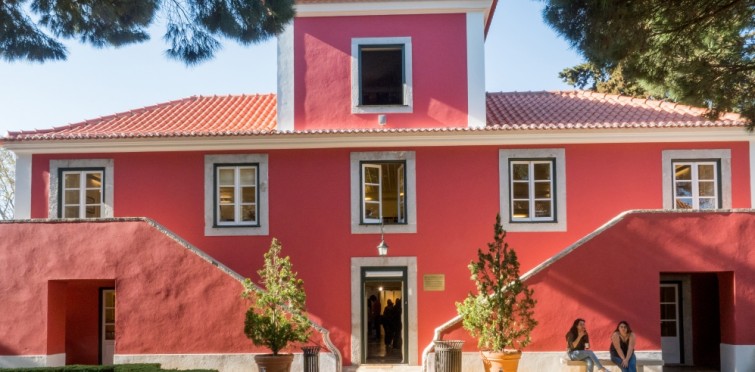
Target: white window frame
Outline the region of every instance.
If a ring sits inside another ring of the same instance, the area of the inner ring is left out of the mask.
[[[215,164],[215,227],[222,227],[253,226],[259,226],[259,205],[258,201],[259,197],[259,179],[258,175],[259,171],[259,164]],[[223,203],[220,197],[220,171],[228,168],[234,172],[234,185],[222,185],[222,187],[233,187],[234,198],[232,203]],[[222,205],[232,205],[234,208],[234,221],[220,221],[220,210]],[[242,184],[240,174],[242,169],[250,169],[254,170],[254,185]],[[244,203],[242,199],[242,187],[253,187],[255,194],[255,203]],[[255,219],[250,221],[244,221],[241,215],[244,205],[254,205]]]
[[[381,113],[413,113],[413,107],[412,58],[412,48],[411,37],[381,37],[379,38],[352,38],[351,43],[351,77],[352,99],[352,113],[356,114]],[[404,56],[403,65],[404,81],[404,103],[401,105],[361,105],[360,71],[360,48],[364,46],[379,46],[382,45],[399,45],[403,46]]]
[[[382,218],[382,168],[379,164],[371,163],[362,163],[361,175],[362,179],[361,185],[362,193],[361,191],[362,209],[362,222],[366,224],[373,223],[380,223]],[[378,194],[378,200],[367,200],[366,195],[366,190],[367,186],[376,186],[379,191]],[[377,169],[378,175],[378,179],[377,183],[368,183],[366,175],[368,169]],[[368,204],[377,204],[379,212],[377,217],[371,218],[366,215]]]
[[[530,159],[526,160],[510,160],[509,167],[511,188],[512,192],[514,183],[527,183],[528,187],[528,196],[527,200],[530,217],[524,218],[518,218],[514,217],[514,201],[519,200],[514,198],[513,191],[510,195],[511,201],[508,211],[512,222],[551,222],[555,221],[556,217],[554,213],[555,205],[554,165],[555,161],[552,159]],[[543,181],[534,179],[534,166],[537,164],[548,164],[550,169],[550,179],[547,180],[550,186],[550,198],[547,199],[550,203],[550,215],[547,217],[535,217],[535,202],[546,199],[538,199],[535,196],[535,189],[536,183],[542,183]],[[528,167],[528,174],[532,176],[526,181],[515,180],[513,174],[515,164],[526,164]]]
[[[105,172],[103,168],[97,169],[61,169],[61,195],[60,199],[61,205],[58,218],[87,218],[86,211],[87,207],[100,207],[100,215],[95,217],[88,218],[102,218],[102,211],[104,191],[104,174]],[[99,174],[101,182],[100,186],[96,188],[87,187],[87,177],[91,174]],[[75,188],[69,189],[66,186],[66,177],[69,175],[79,175],[79,183]],[[99,200],[95,200],[96,203],[90,204],[87,203],[87,190],[99,190],[100,194]],[[71,204],[67,203],[66,195],[68,190],[78,190],[78,198],[79,202]],[[64,216],[67,207],[78,207],[77,216],[69,217]]]
[[[499,198],[502,226],[505,230],[515,232],[534,232],[567,231],[566,188],[565,150],[561,148],[548,148],[546,149],[499,149],[499,187],[500,191]],[[552,184],[551,194],[553,199],[551,206],[555,210],[552,218],[532,220],[512,219],[512,204],[511,173],[510,166],[513,161],[552,161],[551,179],[556,181]]]
[[[52,218],[56,219],[63,215],[60,209],[62,206],[62,181],[61,174],[69,169],[73,171],[92,170],[103,169],[103,181],[101,193],[102,197],[101,211],[100,218],[110,218],[114,217],[114,163],[113,159],[70,159],[68,160],[50,160],[50,182],[49,184],[50,192],[48,200],[48,218]]]
[[[405,171],[406,167],[404,163],[399,166],[397,177],[398,186],[397,191],[398,195],[397,196],[397,214],[399,222],[406,223],[406,209],[405,205],[406,201],[406,187],[405,178],[406,180]]]
[[[663,208],[669,210],[675,210],[674,165],[680,162],[685,162],[716,161],[719,166],[717,174],[719,178],[717,183],[720,202],[718,209],[732,209],[731,178],[731,149],[708,149],[706,150],[666,150],[662,151],[662,170]]]
[[[380,224],[383,219],[382,213],[383,211],[383,194],[382,189],[384,177],[383,176],[382,165],[389,162],[361,162],[361,181],[360,186],[361,190],[360,194],[361,198],[361,222],[364,224]],[[406,216],[402,217],[402,213],[405,212],[404,206],[405,200],[405,186],[404,182],[405,178],[404,172],[405,168],[405,163],[398,163],[399,165],[396,176],[397,188],[396,203],[397,201],[397,224],[406,224]],[[367,200],[366,189],[367,185],[376,187],[379,191],[378,196],[378,200]],[[377,183],[368,183],[366,175],[368,169],[377,169],[378,175],[378,179]],[[368,204],[377,204],[379,213],[378,216],[370,218],[366,214]]]
[[[714,160],[702,160],[698,161],[672,161],[672,166],[674,169],[673,181],[674,185],[674,204],[673,202],[674,209],[685,210],[702,210],[700,207],[700,203],[701,197],[699,191],[700,182],[709,182],[712,180],[699,180],[698,167],[700,165],[712,165],[714,168],[714,177],[712,181],[714,184],[714,194],[712,198],[715,202],[715,206],[711,209],[719,209],[720,199],[720,191],[719,168],[718,161]],[[691,174],[691,180],[680,180],[676,179],[676,165],[686,165],[690,166]],[[678,182],[689,182],[691,185],[691,195],[687,197],[682,197],[676,194]],[[678,199],[692,199],[692,208],[688,209],[678,208]],[[711,199],[711,197],[702,197],[705,199]]]
[[[412,151],[392,151],[388,152],[354,152],[350,154],[351,200],[351,234],[380,234],[380,219],[371,224],[364,224],[362,219],[363,209],[362,165],[366,163],[374,163],[403,161],[405,169],[403,173],[405,178],[404,209],[406,223],[384,225],[384,233],[416,233],[417,227],[416,184],[416,154]]]
[[[205,199],[204,203],[205,223],[205,236],[263,236],[269,234],[269,223],[268,182],[268,154],[233,154],[231,155],[205,155],[205,172],[204,189]],[[246,166],[257,164],[257,224],[221,225],[216,224],[216,203],[216,166]]]

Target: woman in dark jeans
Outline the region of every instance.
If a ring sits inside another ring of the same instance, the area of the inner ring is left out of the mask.
[[[593,351],[589,350],[589,337],[586,330],[584,319],[579,318],[574,321],[572,326],[566,334],[567,346],[567,353],[570,359],[576,361],[581,360],[586,362],[587,372],[593,372],[593,368],[597,366],[599,371],[604,372],[609,372],[600,362]]]
[[[636,357],[634,353],[635,343],[635,337],[628,323],[622,320],[618,324],[616,329],[611,337],[610,355],[613,362],[618,366],[619,366],[622,372],[637,372],[636,363]]]

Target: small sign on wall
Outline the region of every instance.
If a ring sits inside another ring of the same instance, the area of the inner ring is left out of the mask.
[[[423,287],[425,291],[445,291],[445,274],[424,274],[423,277]]]

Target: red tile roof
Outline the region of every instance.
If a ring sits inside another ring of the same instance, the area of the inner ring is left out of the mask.
[[[486,101],[488,126],[499,126],[506,129],[557,129],[580,128],[592,129],[607,128],[681,127],[720,126],[744,126],[746,121],[737,114],[729,113],[716,120],[711,120],[703,116],[705,109],[657,100],[631,97],[585,91],[557,91],[553,92],[522,92],[488,93]]]
[[[745,127],[745,122],[738,114],[727,114],[717,120],[709,120],[702,115],[706,110],[667,102],[580,91],[487,93],[487,127],[479,129],[459,128],[437,128],[405,129],[397,128],[315,130],[294,132],[298,134],[373,133],[382,132],[396,133],[409,132],[495,130],[533,130],[696,127]],[[169,102],[70,125],[44,130],[10,132],[5,141],[171,137],[236,136],[284,133],[276,130],[276,96],[272,94],[257,95],[194,97]]]
[[[8,140],[105,138],[158,137],[175,137],[238,134],[251,134],[273,130],[276,125],[276,96],[272,94],[259,95],[213,96],[196,96],[155,105],[56,128],[44,130],[9,132]]]

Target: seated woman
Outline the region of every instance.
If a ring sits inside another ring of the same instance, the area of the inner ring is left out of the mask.
[[[585,321],[579,318],[574,321],[572,326],[566,334],[567,346],[567,353],[570,359],[574,361],[584,360],[586,364],[587,372],[593,372],[594,366],[597,366],[599,371],[608,372],[606,368],[602,366],[599,360],[596,356],[593,351],[589,350],[589,338],[585,326]]]
[[[619,366],[622,372],[637,372],[636,363],[636,358],[634,353],[635,343],[635,337],[628,323],[622,320],[618,324],[616,329],[611,337],[610,355],[613,362],[618,366]]]

